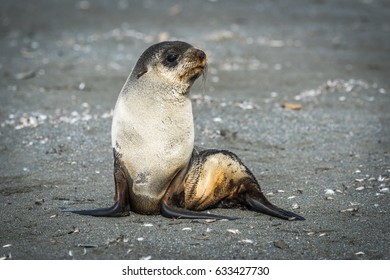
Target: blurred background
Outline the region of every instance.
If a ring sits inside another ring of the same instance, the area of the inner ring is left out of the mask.
[[[1,214],[0,245],[0,254],[6,258],[101,258],[196,258],[388,259],[390,151],[390,0],[338,0],[254,1],[213,0],[193,1],[157,0],[129,1],[0,0],[0,200]],[[221,210],[220,214],[243,217],[233,225],[218,223],[212,225],[183,223],[192,228],[191,236],[181,229],[185,225],[157,217],[133,215],[125,219],[111,220],[87,219],[59,214],[61,209],[105,206],[111,203],[113,194],[112,163],[110,132],[112,111],[118,94],[137,59],[148,46],[162,40],[183,40],[206,51],[209,64],[206,84],[197,81],[192,90],[197,144],[232,150],[238,154],[258,178],[265,193],[276,204],[305,216],[305,223],[281,223],[247,211]],[[97,244],[86,254],[74,245],[78,244]],[[133,239],[137,236],[145,236],[145,242],[131,242],[123,242],[123,235]],[[144,221],[158,226],[154,228],[139,226]],[[241,232],[238,236],[226,231],[233,227]],[[106,240],[120,240],[110,244]]]

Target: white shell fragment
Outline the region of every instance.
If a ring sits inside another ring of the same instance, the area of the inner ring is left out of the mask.
[[[335,193],[335,191],[331,189],[326,189],[325,191],[325,195],[334,195]]]
[[[344,80],[342,79],[336,79],[334,80],[329,80],[324,84],[321,85],[317,88],[304,91],[299,94],[295,96],[295,100],[299,100],[311,98],[314,98],[322,94],[341,92],[349,93],[356,92],[366,90],[371,87],[368,83],[361,80],[355,79]],[[344,101],[343,99],[347,97],[343,96],[341,97],[345,97],[339,101]]]
[[[205,219],[205,221],[204,219],[205,223],[212,223],[218,221],[217,219]]]
[[[153,227],[153,224],[149,223],[144,223],[143,226],[146,227]]]
[[[352,206],[356,206],[360,205],[360,203],[354,202],[350,202],[351,207]]]
[[[244,239],[239,241],[241,243],[248,244],[252,244],[255,242],[252,240],[248,239]]]
[[[296,203],[295,202],[292,206],[292,209],[296,210],[294,209],[298,209],[301,207]]]
[[[106,119],[111,118],[113,114],[112,110],[104,113],[100,116],[95,114],[91,114],[91,109],[88,103],[84,103],[80,106],[82,107],[82,112],[74,111],[70,112],[70,113],[60,109],[56,110],[56,113],[50,115],[39,112],[20,113],[19,117],[14,114],[10,114],[6,120],[0,124],[1,128],[2,127],[10,126],[17,130],[28,128],[32,129],[47,123],[54,124],[66,123],[69,124],[75,124],[83,122],[88,122],[89,120]],[[43,142],[47,142],[48,139],[44,139]]]
[[[233,234],[240,234],[240,231],[237,229],[228,229],[227,231]]]
[[[352,208],[349,208],[341,210],[340,211],[341,213],[348,212],[354,212],[358,211],[358,208],[356,207]]]

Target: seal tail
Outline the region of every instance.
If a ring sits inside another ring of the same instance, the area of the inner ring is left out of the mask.
[[[274,205],[269,202],[263,203],[263,202],[248,195],[247,195],[245,199],[245,201],[253,210],[264,213],[265,214],[279,218],[287,220],[305,220],[305,218],[299,215],[289,211],[280,208]]]
[[[100,217],[115,217],[128,216],[129,212],[124,210],[122,206],[121,208],[121,204],[118,200],[113,206],[107,208],[103,208],[84,210],[64,210],[61,212],[68,212],[83,215],[95,216]]]
[[[187,219],[214,219],[223,220],[221,219],[230,220],[234,220],[238,218],[235,218],[226,216],[210,214],[206,213],[198,212],[191,211],[186,209],[180,208],[170,205],[163,201],[161,201],[160,209],[161,215],[168,218]]]

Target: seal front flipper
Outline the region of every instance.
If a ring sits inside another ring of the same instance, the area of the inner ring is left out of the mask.
[[[116,201],[114,205],[110,207],[106,208],[102,208],[86,210],[64,210],[61,212],[68,212],[82,215],[86,215],[104,217],[116,217],[125,216],[129,215],[129,212],[123,211],[119,201]]]
[[[130,208],[130,199],[129,188],[132,184],[132,180],[123,164],[120,159],[120,154],[114,150],[114,168],[115,190],[115,203],[113,206],[106,208],[102,208],[86,210],[63,210],[63,212],[69,212],[78,214],[83,215],[98,216],[105,217],[113,217],[128,216]]]

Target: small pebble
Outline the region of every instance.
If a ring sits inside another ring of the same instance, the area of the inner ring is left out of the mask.
[[[278,241],[274,241],[273,244],[276,247],[283,250],[288,248],[289,246],[285,241],[281,240],[276,240]]]

